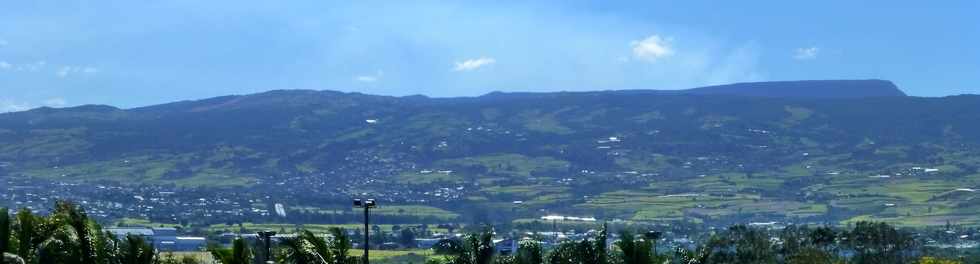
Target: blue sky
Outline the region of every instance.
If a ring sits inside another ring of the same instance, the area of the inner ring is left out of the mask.
[[[980,92],[980,1],[451,1],[199,1],[195,0],[113,1],[36,0],[3,2],[0,14],[0,112],[22,110],[35,107],[98,104],[131,107],[232,94],[245,94],[277,89],[324,89],[389,95],[474,96],[493,91],[569,91],[621,89],[676,89],[744,81],[816,79],[888,79],[915,96],[940,96]]]

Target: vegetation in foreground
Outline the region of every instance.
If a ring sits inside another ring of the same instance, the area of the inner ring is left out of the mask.
[[[567,241],[551,247],[528,237],[520,241],[516,252],[502,254],[495,248],[493,228],[488,227],[482,232],[471,234],[462,238],[441,240],[433,249],[439,256],[405,261],[433,264],[557,264],[720,263],[852,263],[859,264],[884,263],[980,263],[980,255],[934,251],[923,247],[912,234],[899,230],[885,223],[856,222],[851,229],[841,230],[829,227],[812,228],[791,226],[781,230],[768,230],[738,225],[713,233],[707,240],[695,247],[658,250],[656,233],[647,233],[638,236],[623,230],[616,240],[611,239],[605,226],[581,241]],[[53,213],[40,217],[23,208],[16,215],[0,214],[0,251],[4,252],[4,263],[69,264],[181,264],[203,263],[199,259],[189,256],[160,255],[144,238],[132,234],[120,239],[104,230],[94,221],[89,218],[81,207],[68,202],[58,202]],[[279,241],[268,259],[278,263],[309,264],[359,263],[360,259],[352,255],[353,244],[345,231],[339,228],[332,228],[329,240],[310,231],[302,231],[297,236]],[[244,239],[238,238],[227,249],[213,244],[208,248],[215,261],[225,264],[244,264],[266,259],[262,250],[253,249]]]

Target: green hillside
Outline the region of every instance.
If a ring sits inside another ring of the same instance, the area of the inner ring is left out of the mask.
[[[530,94],[499,94],[470,98],[390,97],[322,91],[275,91],[254,95],[222,97],[125,110],[102,106],[34,110],[0,115],[0,174],[10,178],[212,188],[242,188],[269,183],[336,190],[344,195],[373,193],[399,201],[430,204],[458,213],[479,208],[505,209],[516,217],[535,217],[543,212],[586,215],[642,221],[746,221],[776,219],[803,221],[850,221],[873,219],[908,224],[980,224],[980,207],[973,203],[980,180],[980,95],[938,98],[884,97],[831,99],[609,92]]]

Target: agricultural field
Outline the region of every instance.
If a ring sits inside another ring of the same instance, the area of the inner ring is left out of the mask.
[[[414,249],[412,250],[371,250],[369,258],[372,263],[391,264],[414,263],[424,263],[427,259],[444,258],[444,256],[435,254],[429,249]],[[352,250],[349,254],[356,255],[361,253],[359,250]]]
[[[261,223],[243,223],[240,225],[234,225],[230,226],[222,224],[218,224],[207,227],[207,231],[211,233],[238,232],[242,230],[246,233],[251,233],[268,230],[277,231],[284,230],[288,232],[299,230],[308,230],[312,232],[322,234],[329,233],[329,229],[336,227],[351,230],[363,230],[363,224],[283,224]],[[394,226],[394,224],[375,225],[380,227],[381,231],[391,233]],[[428,228],[429,232],[444,233],[448,232],[448,229],[439,228],[433,226]],[[415,225],[405,224],[396,226],[410,227]]]

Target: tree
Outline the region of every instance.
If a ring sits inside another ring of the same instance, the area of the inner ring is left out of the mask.
[[[581,259],[577,251],[577,244],[570,242],[563,242],[557,246],[552,250],[548,256],[548,264],[581,264]]]
[[[185,255],[179,259],[171,253],[167,253],[163,258],[157,256],[158,260],[155,264],[200,264],[203,262],[190,255]]]
[[[786,257],[786,264],[809,264],[830,263],[834,263],[834,256],[825,251],[815,248],[810,247],[808,248],[804,248],[798,251],[793,254]]]
[[[601,229],[597,235],[592,246],[595,252],[594,257],[590,260],[594,263],[599,264],[606,264],[608,261],[607,243],[608,235],[608,227],[606,223],[604,223]]]
[[[180,264],[199,264],[200,262],[199,260],[194,257],[187,255],[186,255],[182,257],[180,261]]]
[[[513,256],[498,256],[494,259],[493,263],[496,264],[518,264],[517,259]]]
[[[7,264],[25,264],[25,261],[21,258],[15,255],[7,253],[2,253],[2,263]]]
[[[16,229],[17,238],[19,242],[18,247],[16,252],[25,262],[30,263],[33,258],[34,250],[41,241],[40,237],[35,229],[36,217],[27,209],[22,209],[17,212],[16,218],[17,222]]]
[[[330,253],[334,259],[334,263],[345,263],[351,258],[348,256],[348,252],[352,247],[352,243],[349,236],[347,234],[343,229],[337,227],[333,227],[328,230],[333,237],[329,242],[328,245],[330,249]]]
[[[856,252],[854,262],[859,264],[870,263],[903,263],[907,262],[909,251],[914,248],[915,242],[909,234],[897,230],[891,226],[885,223],[881,223],[861,221],[855,224],[854,228],[845,234],[847,241],[847,246]]]
[[[20,263],[24,263],[23,258],[7,253],[12,248],[11,241],[12,233],[11,231],[12,227],[11,223],[12,221],[7,208],[0,208],[0,254],[4,264],[10,263],[11,264]]]
[[[520,242],[518,250],[516,256],[516,263],[521,264],[542,264],[544,263],[542,246],[539,242],[531,240],[524,240]]]
[[[463,253],[463,246],[461,241],[457,239],[442,239],[436,243],[432,248],[434,253],[444,255],[457,255]]]
[[[212,246],[208,249],[214,258],[224,264],[249,264],[252,260],[252,254],[245,240],[241,238],[236,238],[233,242],[232,248],[229,249]]]
[[[329,247],[326,241],[307,230],[302,232],[299,236],[292,238],[284,239],[281,244],[284,249],[284,253],[281,257],[282,262],[294,264],[326,264],[333,260]]]
[[[694,253],[689,255],[694,259],[698,259],[698,263],[736,263],[735,251],[734,246],[734,242],[724,235],[712,235],[705,244]]]
[[[636,241],[635,236],[631,233],[627,231],[622,231],[620,235],[620,240],[616,244],[621,252],[621,259],[624,264],[648,264],[652,262],[652,243],[646,240]]]
[[[55,210],[41,226],[42,230],[38,237],[43,241],[38,245],[37,261],[42,264],[49,263],[94,264],[111,259],[111,255],[99,255],[100,249],[106,245],[106,240],[100,232],[101,228],[87,217],[83,209],[72,203],[64,201],[56,202]]]
[[[450,260],[450,263],[455,264],[489,264],[493,262],[494,248],[494,244],[492,240],[492,228],[487,227],[484,231],[478,234],[470,234],[462,244],[462,250]]]
[[[118,263],[127,264],[150,264],[154,263],[154,257],[155,251],[152,244],[149,244],[142,236],[136,235],[128,234],[123,242],[118,255],[120,262]]]
[[[816,228],[810,232],[809,237],[812,244],[817,247],[826,252],[836,253],[836,247],[837,233],[833,228],[824,226]]]
[[[735,243],[736,257],[737,263],[760,263],[776,263],[776,257],[768,234],[763,230],[755,228],[750,228],[743,225],[737,225],[729,229],[729,233],[730,239]]]
[[[55,214],[63,216],[65,222],[72,230],[77,241],[76,245],[79,259],[81,264],[96,264],[97,257],[95,246],[96,246],[95,237],[90,226],[89,220],[84,210],[76,204],[65,201],[61,201],[56,204]]]
[[[171,253],[167,253],[158,257],[158,260],[156,264],[179,264],[181,263],[177,260],[176,256]]]
[[[558,245],[547,257],[548,263],[557,264],[582,264],[609,263],[609,255],[607,251],[607,234],[605,224],[602,229],[594,238],[588,238],[578,242],[564,242]],[[534,247],[530,252],[540,250]],[[537,242],[528,242],[532,244]]]
[[[372,233],[373,234],[368,237],[371,239],[371,243],[374,247],[379,248],[388,241],[387,239],[388,235],[386,232],[382,231],[377,231]]]
[[[298,237],[293,238],[289,238],[282,240],[281,245],[284,249],[284,253],[280,257],[280,261],[283,263],[298,264],[325,264],[326,262],[323,256],[316,253],[311,244],[307,241]]]
[[[836,233],[831,227],[820,227],[813,229],[803,226],[788,226],[780,232],[780,237],[782,242],[779,252],[784,258],[786,263],[791,264],[818,263],[830,263],[836,260]]]
[[[684,264],[701,264],[708,263],[709,252],[707,247],[702,246],[693,251],[690,251],[679,247],[675,249],[674,256],[671,263]]]
[[[688,253],[687,256],[701,263],[738,263],[753,264],[776,263],[776,254],[768,235],[764,230],[754,228],[750,228],[743,225],[737,225],[729,228],[728,230],[721,234],[711,236],[705,244],[694,253]]]
[[[779,232],[782,243],[780,247],[780,254],[787,256],[791,256],[796,254],[805,248],[811,245],[810,232],[805,226],[801,227],[802,226],[789,225]]]
[[[416,246],[415,240],[416,238],[415,232],[410,228],[405,228],[400,230],[399,242],[403,247],[408,248],[415,248]]]
[[[303,230],[298,237],[308,242],[312,246],[315,253],[320,256],[320,260],[324,261],[328,260],[332,258],[332,254],[329,245],[326,240],[322,238],[317,236],[312,232],[308,230]]]
[[[4,253],[8,251],[10,247],[11,229],[11,221],[10,216],[8,213],[8,209],[4,207],[5,208],[0,208],[0,253]]]

